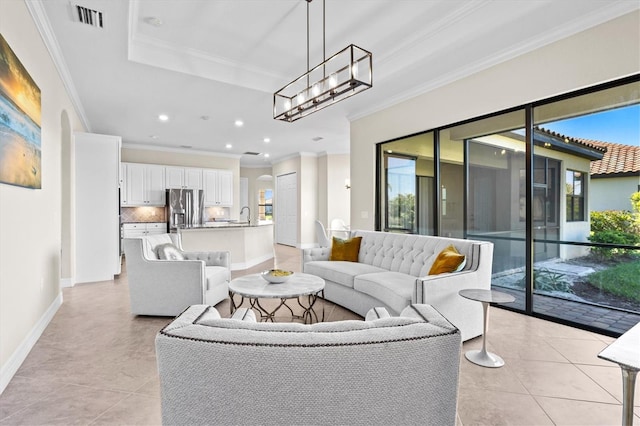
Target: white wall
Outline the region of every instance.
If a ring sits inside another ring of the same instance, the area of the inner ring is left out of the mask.
[[[634,192],[640,191],[640,177],[636,176],[625,176],[627,177],[595,178],[591,177],[588,189],[589,199],[589,209],[592,211],[617,210],[632,210],[630,198]]]
[[[318,207],[318,162],[315,154],[302,154],[300,158],[301,170],[299,181],[299,200],[301,214],[300,225],[299,243],[298,246],[302,248],[313,246],[316,240],[315,227],[315,220],[317,219]]]
[[[345,188],[345,180],[350,178],[350,158],[349,154],[324,154],[318,157],[318,167],[317,171],[318,175],[317,189],[318,195],[317,203],[318,207],[318,219],[327,227],[329,227],[332,219],[339,218],[344,220],[348,225],[350,218],[350,190]]]
[[[4,389],[23,360],[62,302],[60,287],[61,262],[60,261],[62,222],[70,218],[61,218],[61,163],[68,167],[73,163],[70,158],[61,158],[63,133],[71,131],[85,131],[72,105],[56,69],[24,1],[2,1],[0,8],[0,32],[41,90],[42,108],[41,132],[42,140],[42,189],[35,190],[0,184],[0,392]],[[65,110],[69,120],[70,129],[63,129],[61,123]],[[69,196],[73,191],[67,190],[65,202],[71,202]],[[69,150],[65,148],[65,156],[73,156]],[[67,216],[72,209],[66,207]],[[67,235],[67,242],[73,238]]]
[[[330,225],[330,221],[335,218],[339,218],[344,220],[349,225],[351,205],[350,207],[351,190],[345,187],[345,180],[350,178],[350,155],[346,154],[331,154],[327,156],[327,183],[326,194],[327,202],[327,224]]]
[[[351,229],[374,229],[375,171],[375,144],[395,138],[438,127],[564,93],[640,72],[640,12],[636,11],[560,41],[556,42],[463,79],[352,122],[351,127]]]

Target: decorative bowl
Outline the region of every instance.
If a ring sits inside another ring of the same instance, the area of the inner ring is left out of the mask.
[[[269,269],[271,270],[266,270],[261,273],[262,278],[271,283],[282,283],[288,280],[293,274],[293,272],[279,269]]]

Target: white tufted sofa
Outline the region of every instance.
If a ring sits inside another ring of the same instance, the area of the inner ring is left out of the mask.
[[[404,309],[400,317],[374,318],[378,315],[370,315],[367,321],[340,321],[307,325],[296,323],[257,323],[251,311],[240,309],[235,312],[234,319],[222,318],[214,307],[193,305],[157,334],[155,341],[161,392],[162,420],[163,425],[246,425],[250,424],[267,425],[455,425],[461,342],[459,331],[429,305],[414,305]]]
[[[357,262],[329,261],[330,248],[303,249],[302,271],[326,279],[325,298],[363,316],[373,307],[383,306],[396,315],[411,303],[430,304],[461,330],[463,342],[483,334],[483,313],[481,304],[461,297],[457,291],[468,288],[490,289],[493,252],[493,244],[489,242],[439,237],[368,231],[353,231],[351,237],[363,237]],[[458,251],[466,256],[466,264],[460,272],[432,275],[428,273],[438,254],[450,244],[454,245]]]
[[[228,297],[228,284],[230,280],[230,254],[226,251],[204,252],[183,252],[179,234],[167,234],[151,235],[139,238],[124,239],[124,246],[127,275],[129,286],[131,312],[136,315],[175,316],[191,305],[204,303],[214,305]],[[185,260],[160,260],[156,252],[157,247],[167,244],[174,244]]]

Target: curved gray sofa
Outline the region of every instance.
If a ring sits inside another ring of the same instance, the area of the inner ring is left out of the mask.
[[[401,316],[361,321],[340,321],[307,325],[296,323],[256,323],[251,311],[239,309],[233,319],[221,318],[216,309],[209,306],[192,306],[157,334],[155,342],[161,388],[162,420],[164,425],[245,424],[274,425],[426,425],[455,425],[461,341],[459,331],[429,305],[413,305],[403,310]]]
[[[461,331],[463,342],[483,334],[483,313],[481,304],[458,296],[458,290],[469,288],[490,289],[493,252],[493,244],[489,242],[428,236],[357,230],[352,232],[352,237],[361,236],[362,240],[357,262],[329,261],[330,248],[312,248],[303,250],[302,271],[325,279],[325,298],[363,316],[373,307],[382,306],[397,316],[410,303],[430,304]],[[458,251],[466,256],[466,264],[460,272],[448,273],[437,275],[427,275],[439,253],[452,243]]]

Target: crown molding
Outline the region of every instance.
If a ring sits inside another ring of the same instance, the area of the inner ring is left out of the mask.
[[[56,68],[77,115],[86,131],[91,133],[91,126],[79,97],[66,63],[45,11],[43,0],[25,0],[25,3],[30,13]]]
[[[521,43],[514,47],[497,53],[491,56],[459,68],[440,78],[432,79],[420,85],[389,98],[384,102],[362,110],[357,113],[348,115],[347,120],[351,122],[391,107],[398,104],[477,73],[522,55],[536,50],[553,43],[587,30],[611,20],[640,9],[638,3],[619,0],[614,2],[608,3],[599,10],[575,20],[567,22],[553,31],[549,31],[539,36]]]
[[[152,151],[169,152],[187,154],[207,155],[210,156],[230,158],[236,159],[240,159],[242,155],[236,154],[232,154],[201,150],[189,149],[181,148],[167,147],[155,145],[151,145],[135,143],[123,142],[122,145],[122,149],[126,149],[143,150]]]

